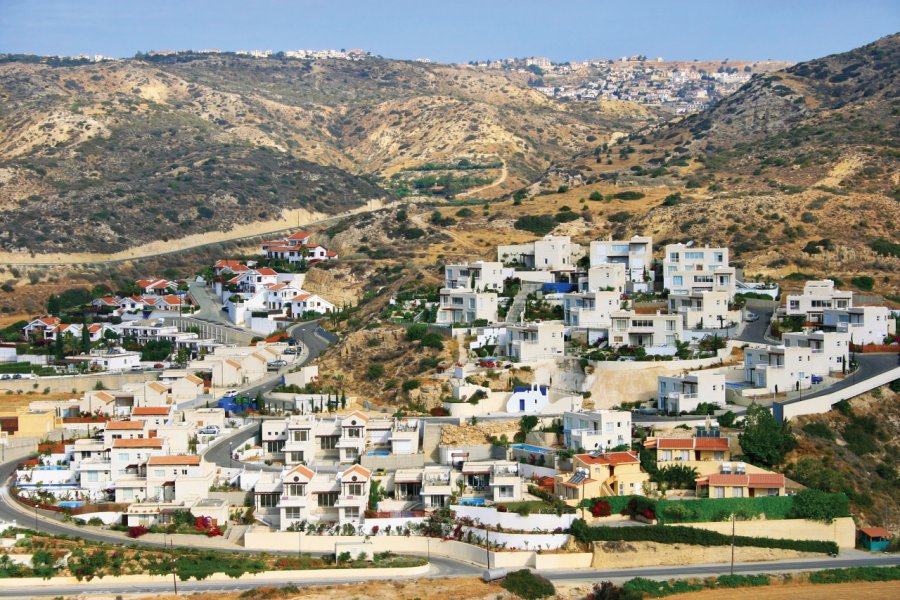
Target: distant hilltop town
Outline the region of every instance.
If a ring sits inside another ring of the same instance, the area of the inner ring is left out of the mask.
[[[512,58],[471,62],[471,66],[482,69],[514,71],[531,74],[530,85],[547,96],[562,100],[625,100],[669,109],[677,113],[685,113],[703,110],[716,101],[732,93],[751,79],[753,75],[787,67],[789,63],[775,61],[737,62],[726,59],[719,61],[667,61],[660,57],[652,58],[642,55],[633,55],[614,59],[592,59],[587,61],[555,63],[544,57]]]

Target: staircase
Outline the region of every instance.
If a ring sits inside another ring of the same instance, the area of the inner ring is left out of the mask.
[[[422,447],[426,462],[439,462],[440,458],[438,449],[441,435],[441,423],[426,423],[423,436]]]
[[[522,283],[519,291],[514,298],[506,317],[505,321],[508,323],[517,323],[522,321],[526,307],[526,299],[528,294],[535,292],[541,289],[541,284],[537,283]]]

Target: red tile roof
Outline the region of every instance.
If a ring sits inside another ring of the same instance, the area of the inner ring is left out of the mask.
[[[109,421],[106,426],[106,430],[144,430],[145,423],[141,421]]]
[[[163,444],[163,440],[160,438],[151,438],[147,439],[118,439],[113,441],[113,448],[162,448]]]
[[[893,537],[890,531],[884,528],[878,527],[869,527],[865,528],[860,528],[860,532],[870,538],[887,538],[889,539]]]
[[[729,443],[728,438],[659,438],[653,443],[647,444],[647,447],[661,449],[685,449],[725,451],[729,450]]]
[[[712,486],[762,487],[771,488],[785,486],[785,478],[783,474],[765,473],[739,474],[724,474],[718,473],[708,475],[708,484]]]
[[[304,476],[307,480],[311,480],[315,474],[312,470],[307,467],[303,465],[299,465],[294,468],[285,475],[284,480],[288,482],[288,478],[295,474]]]
[[[132,411],[132,416],[167,416],[170,412],[170,407],[135,407]]]
[[[184,465],[189,466],[198,466],[200,463],[200,457],[195,455],[173,455],[169,456],[153,456],[149,458],[148,465],[176,465],[180,466]]]
[[[588,454],[582,454],[576,455],[576,458],[587,464],[615,465],[624,464],[632,464],[640,462],[638,456],[629,452],[611,452],[613,453],[602,454],[595,456]]]

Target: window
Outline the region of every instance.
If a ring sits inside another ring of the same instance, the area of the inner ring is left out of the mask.
[[[664,450],[663,453],[662,460],[664,461],[668,461],[672,460],[672,454],[671,450]]]
[[[336,447],[338,440],[338,436],[324,436],[320,438],[320,448],[324,450],[333,449]]]
[[[674,335],[666,335],[666,345],[669,346],[675,346],[676,344],[676,336]]]
[[[670,261],[673,262],[679,262],[680,260],[680,254],[676,252],[672,252],[674,253],[670,253]]]
[[[292,432],[292,440],[296,442],[304,442],[308,441],[309,437],[309,430],[297,430]]]
[[[154,469],[153,474],[154,477],[164,477],[166,472],[162,469]]]
[[[714,252],[714,262],[719,263],[723,263],[724,261],[724,253],[720,252],[716,252],[715,254]]]
[[[676,323],[674,319],[670,319],[666,321],[666,331],[675,331],[676,329]]]
[[[346,519],[359,519],[360,513],[359,507],[349,507],[345,509],[344,515]]]
[[[294,463],[300,463],[304,461],[304,452],[289,452],[289,462]]]
[[[117,456],[117,460],[121,461],[125,461],[129,460],[129,456],[128,453],[118,453]]]
[[[685,252],[685,260],[703,260],[705,254],[701,251],[695,251],[693,252]]]
[[[354,438],[360,438],[362,432],[361,428],[354,427],[350,428],[345,429],[347,437]]]
[[[122,498],[125,500],[130,500],[134,499],[134,489],[126,489],[122,490]]]
[[[300,519],[303,517],[302,512],[302,507],[285,507],[285,519]]]
[[[99,480],[99,473],[95,471],[90,471],[86,473],[87,478],[86,479],[87,482],[98,482]]]
[[[677,286],[683,285],[683,276],[673,276],[673,285],[679,285]]]
[[[715,487],[714,490],[714,498],[723,498],[725,497],[724,492],[724,488],[722,487]]]
[[[258,506],[265,508],[277,507],[279,499],[277,493],[264,493],[262,494],[257,494],[257,498]]]
[[[347,491],[348,495],[353,496],[359,496],[363,495],[363,483],[352,483],[347,485]]]
[[[734,487],[733,489],[733,493],[732,497],[736,498],[740,498],[744,497],[744,489],[741,487]]]
[[[317,503],[319,507],[333,507],[337,502],[339,494],[338,492],[327,492],[318,494]]]
[[[306,495],[306,484],[302,483],[290,483],[285,486],[286,491],[288,496],[297,497],[302,497]]]

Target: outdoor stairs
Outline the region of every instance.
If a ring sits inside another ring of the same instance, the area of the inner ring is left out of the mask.
[[[240,542],[248,528],[248,525],[241,525],[235,524],[226,529],[225,541],[236,544]]]
[[[507,323],[517,323],[521,322],[525,312],[526,306],[526,299],[528,295],[541,289],[541,284],[535,283],[522,283],[518,293],[515,296],[505,319]]]
[[[423,438],[422,447],[426,458],[426,462],[433,462],[437,463],[440,460],[438,447],[439,447],[442,423],[426,423]]]

